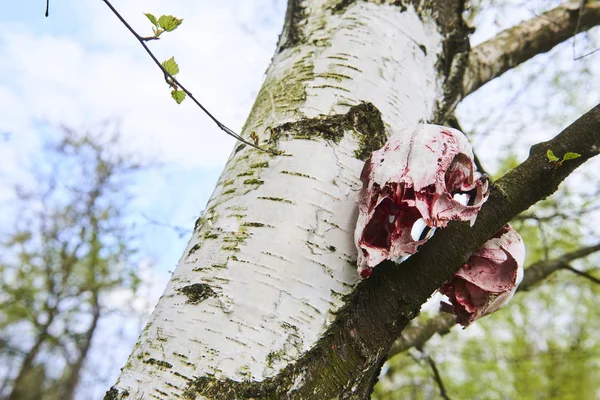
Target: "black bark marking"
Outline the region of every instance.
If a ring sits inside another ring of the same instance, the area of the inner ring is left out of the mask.
[[[198,283],[190,285],[177,289],[178,292],[188,297],[187,303],[192,304],[197,304],[205,300],[210,297],[215,297],[218,295],[214,291],[208,284],[202,283]]]

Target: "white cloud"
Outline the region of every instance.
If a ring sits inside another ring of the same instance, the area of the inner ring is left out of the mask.
[[[158,69],[135,40],[116,19],[102,2],[78,2],[72,9],[72,18],[77,21],[77,29],[70,33],[36,32],[28,25],[18,24],[0,34],[0,93],[18,107],[18,111],[2,114],[4,124],[19,133],[36,120],[79,126],[111,117],[121,118],[125,142],[129,148],[154,155],[162,161],[175,162],[187,167],[210,167],[223,164],[234,143],[188,100],[178,107],[173,101]],[[114,4],[139,32],[151,30],[142,12],[173,14],[184,18],[184,24],[177,30],[150,44],[160,61],[174,55],[181,67],[180,80],[209,110],[234,130],[239,130],[249,110],[273,51],[282,20],[282,6],[274,8],[271,1],[253,2],[227,2],[218,6],[213,2],[147,2],[142,6],[131,0]]]

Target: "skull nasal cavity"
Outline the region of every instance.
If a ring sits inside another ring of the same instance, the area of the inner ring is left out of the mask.
[[[447,192],[452,192],[459,189],[463,186],[469,186],[473,182],[472,171],[472,161],[465,153],[458,153],[453,160],[446,172],[445,177],[445,183]],[[463,184],[467,182],[467,185]]]
[[[390,222],[389,215],[395,215],[398,209],[397,205],[393,203],[393,201],[388,198],[384,198],[377,206],[363,233],[362,240],[374,247],[383,248],[390,248],[390,235],[394,228],[394,221]]]

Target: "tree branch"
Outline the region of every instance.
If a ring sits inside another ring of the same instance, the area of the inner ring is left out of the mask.
[[[525,270],[525,275],[518,289],[520,291],[528,291],[537,284],[559,269],[568,267],[570,262],[577,259],[585,257],[595,252],[600,251],[600,243],[593,246],[584,247],[555,259],[551,260],[537,262],[533,264]]]
[[[421,350],[428,340],[436,334],[444,335],[450,332],[451,328],[456,325],[455,318],[452,314],[441,314],[424,322],[420,322],[416,319],[412,321],[402,333],[401,337],[396,340],[388,353],[388,359],[406,351],[413,347],[419,350]],[[568,263],[577,259],[585,257],[596,252],[600,251],[600,243],[593,246],[584,247],[555,259],[539,261],[526,268],[523,281],[518,288],[518,292],[527,291],[555,272],[560,269],[568,269],[580,275],[582,274],[596,283],[600,282],[597,278],[591,277],[587,273],[572,269]]]
[[[580,15],[580,1],[569,1],[539,16],[503,31],[493,38],[473,48],[469,56],[469,63],[463,79],[463,98],[475,91],[486,83],[498,77],[509,70],[541,53],[547,52],[558,44],[570,38],[580,31],[584,31],[600,24],[600,2],[587,2]]]
[[[436,383],[440,391],[440,397],[445,400],[450,400],[449,396],[447,394],[443,381],[436,364],[432,357],[427,355],[426,359],[432,371],[434,380]]]
[[[388,359],[411,348],[421,349],[430,338],[437,334],[443,335],[450,332],[450,329],[456,324],[455,320],[455,316],[451,314],[443,313],[424,322],[414,319],[402,333],[402,334],[394,343],[388,353]]]
[[[239,398],[275,396],[279,398],[317,398],[368,399],[377,380],[390,348],[412,319],[418,315],[421,306],[450,276],[461,268],[470,255],[512,218],[555,191],[560,183],[579,166],[600,152],[600,105],[584,115],[552,140],[532,146],[528,159],[492,185],[489,199],[483,207],[473,227],[466,223],[452,222],[438,232],[413,255],[400,265],[387,261],[374,268],[372,275],[358,284],[353,292],[345,298],[345,305],[337,312],[334,320],[315,345],[294,363],[290,363],[275,376],[259,382],[242,383],[231,380],[223,381],[228,395],[237,394]],[[200,377],[188,383],[188,391],[210,396],[212,390],[220,390],[209,377]],[[568,160],[559,165],[549,162],[546,153],[550,148],[559,159],[567,152],[579,153],[579,158]],[[314,377],[298,385],[297,376]],[[114,394],[114,388],[107,398]]]

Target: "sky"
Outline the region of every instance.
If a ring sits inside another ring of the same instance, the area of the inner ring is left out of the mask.
[[[142,178],[136,188],[139,210],[152,221],[167,225],[191,227],[206,203],[234,141],[223,133],[189,99],[178,106],[172,99],[160,72],[135,39],[101,1],[78,1],[56,0],[50,2],[50,17],[44,18],[45,1],[0,2],[0,124],[0,131],[6,139],[0,146],[1,167],[0,176],[5,182],[18,175],[21,168],[29,164],[44,140],[58,132],[56,128],[62,125],[77,129],[96,129],[104,121],[109,120],[121,127],[123,151],[134,152],[144,161],[162,165]],[[240,129],[249,111],[273,52],[283,20],[283,1],[265,0],[248,2],[232,1],[215,2],[211,1],[146,1],[143,5],[136,1],[116,0],[114,5],[135,30],[143,35],[151,35],[151,25],[142,13],[171,14],[185,19],[179,29],[149,44],[160,61],[174,56],[180,67],[179,80],[215,115],[234,130]],[[148,239],[162,262],[176,263],[185,241],[173,243],[173,233],[167,228],[155,225]]]
[[[36,160],[44,142],[58,135],[62,125],[81,130],[97,130],[106,121],[120,128],[123,151],[136,154],[141,160],[157,166],[138,176],[133,189],[135,215],[142,253],[154,261],[154,267],[145,266],[141,272],[151,286],[134,301],[137,311],[149,311],[154,307],[183,251],[195,221],[205,206],[235,141],[223,133],[188,99],[178,106],[172,99],[161,73],[135,39],[101,1],[51,0],[49,18],[44,17],[45,1],[0,1],[0,169],[0,205],[5,206],[13,199],[8,185],[27,179],[26,171]],[[143,14],[149,12],[155,15],[169,14],[185,19],[179,28],[150,43],[151,49],[160,61],[174,56],[180,67],[178,78],[217,118],[236,131],[240,130],[263,80],[283,24],[285,2],[280,0],[224,1],[196,0],[148,1],[114,0],[113,5],[140,35],[151,35],[151,25]],[[107,320],[100,327],[96,348],[106,345],[115,346],[115,341],[101,339],[117,335],[127,338],[112,349],[110,360],[97,351],[92,356],[93,363],[99,365],[94,372],[85,374],[78,399],[98,398],[107,388],[93,383],[97,379],[113,383],[142,326],[138,321],[125,328]],[[116,307],[127,306],[128,293],[117,293],[111,300]],[[0,220],[5,222],[14,216],[3,215]],[[183,228],[182,234],[172,227]]]
[[[56,135],[61,124],[77,129],[96,129],[104,121],[109,120],[121,127],[123,151],[133,152],[146,161],[160,166],[140,176],[134,188],[136,216],[142,236],[142,251],[155,260],[156,267],[143,270],[153,285],[141,307],[152,308],[183,251],[194,223],[208,200],[234,142],[214,125],[189,99],[178,105],[172,100],[161,73],[135,39],[101,1],[51,0],[49,18],[44,17],[45,1],[0,1],[0,179],[0,205],[12,199],[6,184],[23,179],[23,171],[35,158],[45,140]],[[286,1],[282,0],[160,1],[114,0],[113,4],[139,34],[151,35],[151,25],[142,13],[172,14],[185,20],[178,29],[148,44],[160,61],[174,56],[180,67],[178,78],[214,115],[235,131],[239,131],[259,89],[282,27]],[[561,54],[556,55],[551,69],[542,58],[537,61],[541,72],[532,69],[510,74],[484,87],[480,94],[468,99],[458,112],[469,130],[485,130],[487,134],[478,137],[474,144],[480,153],[516,143],[508,134],[524,116],[527,108],[522,105],[543,100],[548,107],[564,108],[565,98],[548,99],[543,93],[544,81],[536,81],[538,76],[583,68],[583,63],[574,63],[570,56],[570,43],[565,43]],[[480,28],[471,39],[474,45],[522,19],[531,18],[544,1],[536,1],[524,9],[517,1],[501,18],[494,14],[482,14],[477,22]],[[533,121],[528,125],[535,133],[516,141],[527,145],[556,135],[556,127],[548,131],[546,121]],[[574,116],[598,102],[599,81],[593,84],[598,90],[580,91],[581,95],[572,101]],[[499,106],[509,111],[495,114],[484,121],[478,118],[482,110],[496,110]],[[107,360],[122,366],[132,341],[123,344],[118,360]],[[593,40],[580,39],[580,46],[594,46]],[[499,89],[508,87],[528,87],[526,95],[515,89]],[[525,158],[528,146],[520,146],[521,157]],[[595,57],[588,64],[598,66],[599,55]],[[187,229],[181,236],[171,227]],[[566,125],[571,117],[565,116],[561,124]],[[103,390],[95,388],[88,393]]]

